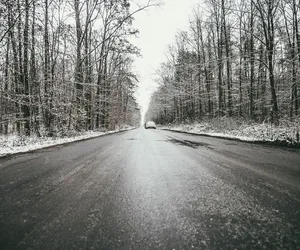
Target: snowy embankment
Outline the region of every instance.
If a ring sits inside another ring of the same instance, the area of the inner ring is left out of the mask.
[[[100,136],[130,130],[135,128],[127,126],[113,131],[101,132],[93,131],[89,131],[78,133],[74,136],[62,137],[47,137],[29,136],[7,135],[0,135],[0,157],[4,156],[18,153],[22,153],[36,150],[62,144],[83,140]]]
[[[218,119],[214,119],[198,123],[174,125],[170,124],[167,126],[162,126],[159,128],[181,132],[225,138],[234,139],[245,141],[254,142],[264,142],[272,144],[291,146],[295,146],[300,147],[299,139],[300,125],[299,121],[293,122],[281,121],[279,126],[275,126],[269,123],[265,123],[259,124],[260,123],[247,122],[233,119],[226,118],[222,118]]]

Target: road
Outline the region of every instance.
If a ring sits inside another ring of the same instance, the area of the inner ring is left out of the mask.
[[[0,249],[7,249],[236,249],[300,249],[300,151],[259,145],[228,140],[157,130],[139,129],[41,150],[31,153],[0,159]]]

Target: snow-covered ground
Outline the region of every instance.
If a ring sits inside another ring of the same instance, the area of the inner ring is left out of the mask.
[[[176,131],[214,136],[241,140],[246,141],[254,141],[275,142],[287,145],[294,145],[299,144],[299,135],[300,125],[299,121],[295,122],[291,122],[281,121],[279,126],[275,126],[269,123],[255,123],[251,122],[247,123],[242,121],[226,118],[221,118],[219,119],[215,119],[199,123],[185,124],[175,125],[161,126],[160,129],[167,129]]]
[[[27,152],[56,145],[92,138],[100,136],[128,130],[133,129],[133,127],[126,126],[126,127],[112,131],[102,132],[89,131],[85,132],[79,133],[75,136],[65,137],[47,137],[27,136],[9,135],[5,136],[0,134],[0,157],[11,154]]]

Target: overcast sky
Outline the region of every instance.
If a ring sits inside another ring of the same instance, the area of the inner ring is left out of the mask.
[[[137,58],[134,64],[134,72],[139,75],[140,82],[136,95],[138,101],[142,108],[143,113],[146,111],[149,101],[151,93],[154,91],[157,85],[155,82],[155,72],[159,67],[162,62],[166,61],[165,53],[168,45],[173,43],[177,30],[188,30],[189,17],[192,13],[194,7],[202,1],[200,0],[164,0],[164,4],[160,7],[154,7],[145,11],[136,14],[134,23],[133,24],[135,28],[139,29],[140,32],[137,38],[133,40],[133,43],[141,49],[142,58]]]

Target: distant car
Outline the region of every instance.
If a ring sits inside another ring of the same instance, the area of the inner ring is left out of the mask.
[[[156,126],[155,122],[151,121],[149,121],[145,123],[145,127],[146,129],[151,128],[156,129]]]

